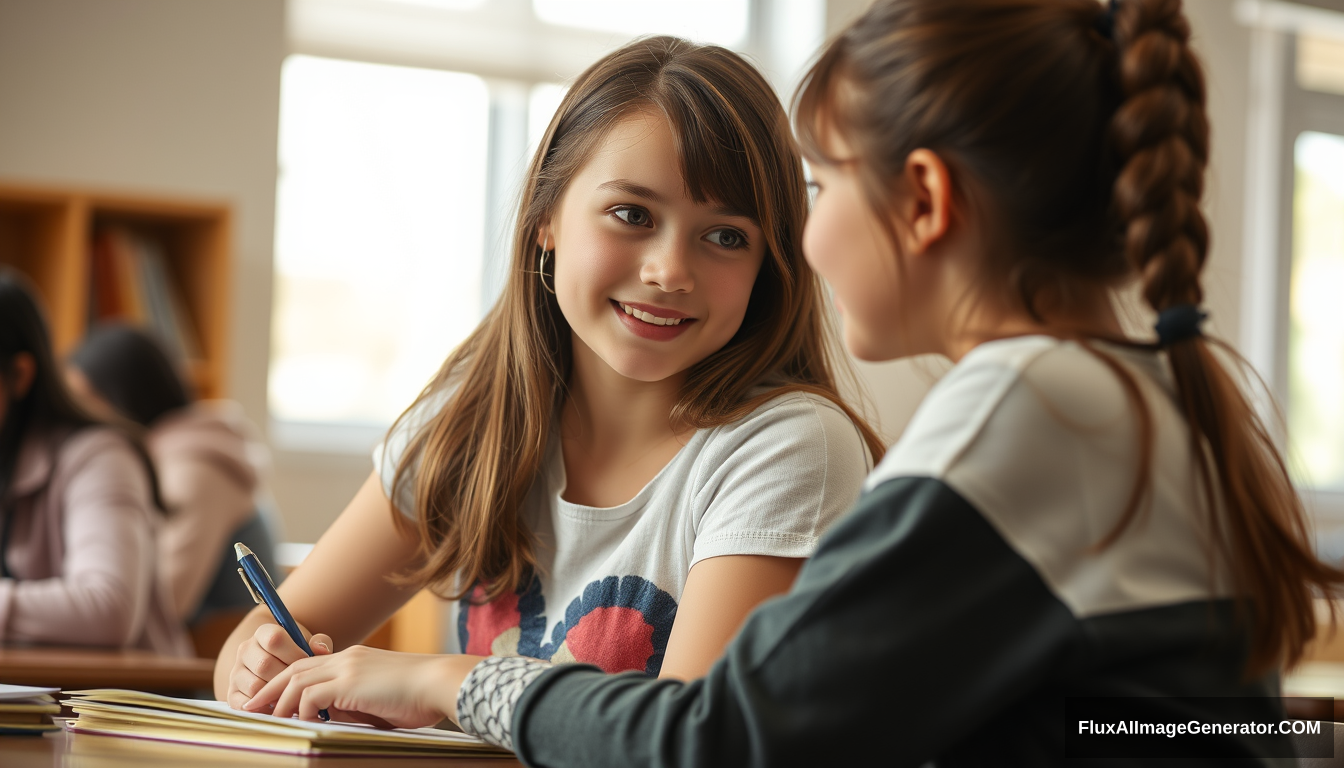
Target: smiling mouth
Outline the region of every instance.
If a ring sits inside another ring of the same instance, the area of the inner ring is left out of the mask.
[[[685,321],[695,319],[693,318],[663,318],[630,306],[624,303],[616,302],[621,309],[627,314],[647,324],[658,326],[673,326],[678,325]]]

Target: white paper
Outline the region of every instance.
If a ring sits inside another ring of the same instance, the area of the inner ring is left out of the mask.
[[[0,701],[7,701],[22,700],[47,695],[59,693],[61,689],[52,687],[36,687],[0,684]]]

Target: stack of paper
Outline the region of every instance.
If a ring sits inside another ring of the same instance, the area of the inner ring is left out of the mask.
[[[59,692],[59,688],[40,688],[0,684],[0,735],[31,734],[59,730],[60,726],[52,723],[51,716],[60,713],[60,707],[51,694]]]
[[[67,725],[72,731],[88,733],[306,755],[393,756],[513,756],[507,752],[465,734],[428,728],[383,730],[360,724],[340,723],[316,723],[234,710],[222,702],[174,698],[129,690],[101,689],[68,692],[66,703],[78,716]]]

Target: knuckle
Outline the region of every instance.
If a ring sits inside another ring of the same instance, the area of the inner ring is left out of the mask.
[[[259,629],[257,633],[258,642],[262,649],[272,654],[277,653],[285,649],[287,643],[291,642],[278,626],[272,625],[268,625]]]
[[[239,690],[246,695],[249,699],[255,696],[265,685],[265,681],[253,676],[250,680],[245,681],[239,686]]]
[[[260,659],[253,670],[256,676],[264,680],[268,680],[272,679],[286,668],[286,665],[274,656],[267,655]]]

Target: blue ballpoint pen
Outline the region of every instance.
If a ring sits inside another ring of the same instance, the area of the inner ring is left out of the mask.
[[[234,546],[239,566],[238,572],[252,597],[257,604],[265,603],[277,621],[299,648],[311,658],[314,654],[297,623],[281,600],[268,573],[253,552],[246,545],[236,542]],[[320,719],[326,721],[330,719],[327,709],[321,709],[318,714]]]

